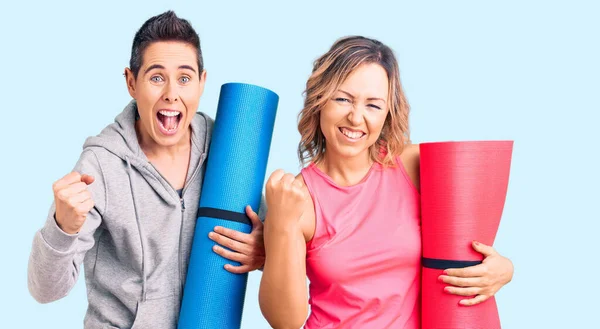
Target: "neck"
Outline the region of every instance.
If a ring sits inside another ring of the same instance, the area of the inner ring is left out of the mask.
[[[343,186],[349,186],[354,185],[360,182],[370,170],[373,163],[370,157],[368,150],[354,157],[344,157],[325,151],[323,160],[318,163],[317,167],[329,176],[337,184]]]
[[[136,131],[138,136],[138,140],[141,148],[144,153],[149,160],[160,158],[169,158],[173,159],[182,154],[189,154],[191,146],[191,127],[189,127],[182,138],[175,144],[166,146],[158,144],[140,127],[140,121],[136,121]]]

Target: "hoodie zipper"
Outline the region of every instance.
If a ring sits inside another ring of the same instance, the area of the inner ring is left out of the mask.
[[[178,268],[180,283],[180,292],[183,292],[183,288],[182,263],[181,241],[182,239],[183,228],[185,216],[185,204],[183,196],[184,196],[184,191],[182,191],[181,198],[180,197],[181,207],[181,215],[180,232],[178,242]]]
[[[178,269],[180,284],[180,293],[182,293],[184,288],[183,282],[182,257],[181,247],[182,241],[183,227],[185,219],[185,204],[184,199],[185,193],[188,187],[188,182],[192,182],[202,167],[206,158],[206,153],[203,153],[200,158],[198,165],[189,180],[185,184],[179,199],[181,207],[181,215],[180,230],[178,242]],[[166,180],[154,166],[150,162],[150,166],[152,166],[161,178],[166,181]],[[177,190],[168,184],[175,193],[178,194]]]
[[[189,185],[190,184],[185,184],[181,194],[180,200],[181,206],[181,214],[180,233],[178,245],[178,267],[180,283],[180,292],[183,293],[184,288],[183,279],[183,275],[182,262],[183,264],[181,247],[182,241],[183,227],[185,219],[185,203],[184,199],[185,193]],[[197,166],[194,172],[190,178],[189,182],[192,182],[196,176],[203,166],[206,157],[206,153],[203,153]]]

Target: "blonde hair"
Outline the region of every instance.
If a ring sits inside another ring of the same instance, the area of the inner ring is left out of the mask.
[[[370,155],[372,160],[388,166],[395,166],[395,156],[400,155],[405,145],[410,143],[410,138],[408,122],[409,106],[403,91],[400,80],[398,63],[392,50],[387,46],[376,40],[358,36],[351,36],[337,40],[333,45],[330,50],[315,61],[312,73],[306,84],[304,107],[298,117],[298,130],[302,136],[298,148],[298,154],[300,161],[303,165],[309,162],[318,162],[322,160],[325,152],[325,140],[320,125],[320,112],[323,107],[349,75],[358,67],[363,64],[374,63],[381,65],[387,73],[389,84],[387,105],[391,108],[385,120],[381,134],[375,144],[370,147]]]

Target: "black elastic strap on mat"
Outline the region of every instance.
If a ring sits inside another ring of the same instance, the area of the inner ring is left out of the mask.
[[[448,260],[440,259],[428,258],[422,257],[422,266],[427,268],[436,269],[460,268],[463,268],[480,264],[483,262],[479,261],[468,261]]]
[[[250,219],[248,218],[246,214],[219,209],[206,207],[200,207],[198,210],[197,218],[202,217],[208,217],[238,222],[252,226]]]

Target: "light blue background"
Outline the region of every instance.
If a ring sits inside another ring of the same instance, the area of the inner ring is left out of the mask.
[[[515,145],[508,196],[495,247],[514,262],[516,269],[513,282],[496,295],[504,328],[597,328],[599,256],[598,239],[600,198],[597,124],[600,110],[600,7],[596,1],[397,1],[386,3],[372,0],[353,3],[347,1],[278,3],[222,1],[219,5],[201,1],[158,3],[121,1],[113,3],[11,1],[0,6],[1,59],[0,104],[2,109],[1,228],[0,250],[3,262],[1,268],[0,328],[81,328],[86,306],[85,287],[81,279],[68,297],[47,305],[37,304],[27,291],[26,277],[27,263],[34,232],[42,226],[52,199],[51,183],[71,170],[79,154],[85,137],[97,133],[120,112],[129,99],[122,74],[128,62],[133,35],[147,18],[171,8],[192,22],[200,36],[209,80],[199,108],[214,117],[220,85],[232,81],[255,83],[275,90],[281,97],[267,173],[278,168],[298,172],[296,116],[302,105],[302,92],[313,61],[339,37],[356,33],[377,38],[394,48],[401,66],[401,77],[412,108],[411,123],[413,142],[484,139],[514,139]],[[260,272],[250,274],[242,328],[269,328],[259,311],[257,297]]]

